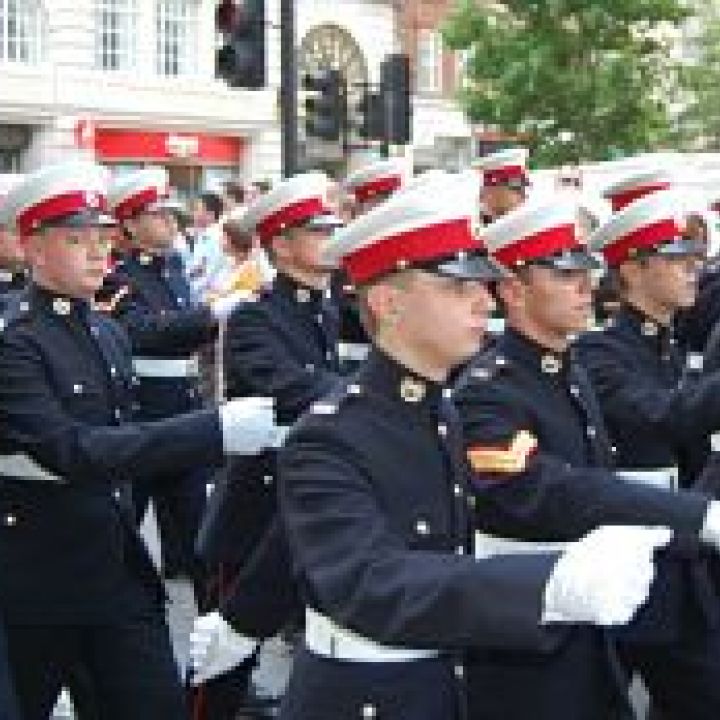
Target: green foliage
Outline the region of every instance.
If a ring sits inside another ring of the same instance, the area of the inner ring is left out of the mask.
[[[677,103],[683,107],[678,117],[675,130],[675,140],[677,145],[684,149],[693,149],[720,150],[720,20],[710,17],[703,23],[701,36],[697,40],[698,55],[695,62],[681,68],[682,89]]]
[[[667,101],[678,80],[669,52],[670,42],[662,32],[677,26],[689,13],[681,0],[508,0],[493,3],[482,0],[460,0],[443,28],[444,40],[451,49],[466,51],[466,80],[459,96],[471,119],[520,137],[532,148],[537,165],[606,158],[611,155],[655,148],[666,139],[669,127]]]

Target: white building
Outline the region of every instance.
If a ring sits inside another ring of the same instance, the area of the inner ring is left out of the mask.
[[[257,91],[231,89],[215,77],[215,0],[0,0],[0,172],[28,171],[45,162],[73,153],[88,154],[113,167],[160,163],[169,168],[172,183],[187,192],[206,187],[231,174],[257,179],[278,177],[280,171],[279,78],[279,0],[267,0],[268,46],[268,87]],[[366,0],[297,0],[297,26],[301,71],[331,62],[345,71],[351,83],[377,82],[380,62],[387,53],[399,50],[397,3]],[[419,102],[421,126],[415,131],[421,145],[430,128],[442,127],[444,113],[450,112],[454,134],[458,132],[458,112],[446,104],[427,115],[427,103]]]

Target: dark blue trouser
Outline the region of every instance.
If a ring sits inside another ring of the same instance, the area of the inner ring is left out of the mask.
[[[8,660],[4,626],[0,622],[0,720],[19,720],[20,717]]]
[[[281,706],[279,720],[342,720],[375,716],[379,720],[459,720],[463,717],[461,713],[459,682],[455,675],[452,662],[447,658],[388,663],[347,662],[319,657],[304,649],[297,649],[289,686]]]
[[[7,627],[8,656],[23,720],[47,720],[62,686],[67,685],[74,668],[81,666],[86,670],[98,705],[99,716],[106,720],[186,720],[188,715],[165,621],[158,613],[103,625],[12,625]]]

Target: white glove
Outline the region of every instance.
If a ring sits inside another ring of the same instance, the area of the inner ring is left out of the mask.
[[[708,506],[704,521],[703,527],[700,533],[700,537],[702,541],[720,550],[720,502],[716,501],[711,501]]]
[[[189,651],[193,685],[198,685],[227,672],[251,656],[258,646],[258,641],[241,635],[234,631],[218,611],[196,617],[190,637],[190,647]]]
[[[602,626],[624,625],[629,622],[648,598],[655,573],[654,552],[668,544],[672,537],[672,529],[663,527],[603,526],[592,531],[579,541],[571,543],[557,562],[545,587],[542,619],[543,623],[583,623]]]
[[[226,454],[253,455],[267,448],[275,447],[279,444],[278,437],[282,429],[276,425],[274,410],[274,399],[265,397],[251,397],[230,400],[219,408],[224,450]]]
[[[211,311],[216,320],[223,322],[228,318],[237,305],[243,302],[247,302],[251,301],[255,298],[251,292],[243,290],[238,290],[229,295],[218,298],[211,303]]]

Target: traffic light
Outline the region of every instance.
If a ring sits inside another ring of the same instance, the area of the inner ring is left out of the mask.
[[[383,139],[385,130],[384,113],[384,105],[382,95],[366,89],[357,107],[357,110],[360,116],[360,121],[358,125],[358,134],[361,138],[369,140],[379,140]]]
[[[302,83],[303,89],[312,93],[305,98],[304,104],[306,117],[305,124],[307,135],[331,142],[339,142],[346,120],[347,110],[343,76],[339,70],[331,69],[326,69],[317,74],[304,76]]]
[[[223,39],[223,43],[216,53],[216,75],[226,81],[230,86],[238,88],[255,89],[263,88],[266,83],[266,40],[265,17],[265,0],[224,0],[216,6],[216,26]]]
[[[409,56],[402,54],[391,54],[381,64],[381,92],[384,106],[385,136],[386,141],[392,144],[408,144],[411,139],[412,109],[411,104],[410,71]]]

